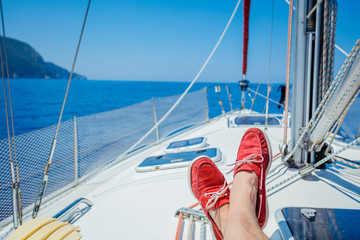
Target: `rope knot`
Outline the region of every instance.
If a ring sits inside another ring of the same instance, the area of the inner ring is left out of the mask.
[[[264,161],[264,159],[262,155],[258,154],[250,154],[252,155],[248,155],[245,159],[235,161],[234,163],[227,165],[229,166],[233,166],[233,168],[228,172],[226,173],[228,174],[233,171],[237,168],[244,164],[260,163]],[[262,159],[257,159],[259,157]]]
[[[207,203],[205,207],[205,209],[211,209],[222,196],[226,196],[226,192],[229,187],[225,181],[224,184],[218,191],[214,192],[205,193],[204,196],[211,196]]]

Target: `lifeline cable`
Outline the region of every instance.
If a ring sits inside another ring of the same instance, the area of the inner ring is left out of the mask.
[[[59,130],[63,113],[71,81],[76,62],[79,49],[87,18],[91,1],[92,0],[89,0],[88,3],[83,23],[78,43],[73,63],[71,71],[68,82],[66,91],[61,110],[55,134],[52,145],[50,154],[45,170],[42,182],[40,183],[38,192],[35,203],[34,204],[33,214],[32,215],[34,219],[36,217],[39,210],[44,193],[48,178],[48,173],[52,160],[55,150],[56,143]]]

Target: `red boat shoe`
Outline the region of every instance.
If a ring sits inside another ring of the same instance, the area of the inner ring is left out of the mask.
[[[193,160],[193,161],[189,167],[189,184],[194,197],[198,199],[206,215],[212,224],[212,226],[217,240],[223,239],[223,236],[221,232],[210,215],[208,210],[214,210],[224,205],[225,204],[229,203],[230,192],[229,187],[223,175],[212,160],[205,156],[201,156]]]
[[[266,225],[268,217],[268,205],[266,197],[266,190],[265,186],[266,176],[270,168],[272,160],[272,156],[271,147],[266,133],[261,130],[257,128],[249,128],[245,133],[242,139],[238,150],[236,162],[232,165],[235,165],[232,171],[234,170],[234,175],[240,171],[254,171],[258,178],[258,187],[256,209],[256,215],[261,229],[263,229]]]

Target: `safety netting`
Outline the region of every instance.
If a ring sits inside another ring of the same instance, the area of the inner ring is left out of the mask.
[[[159,120],[170,108],[181,95],[152,99],[126,107],[106,112],[76,118],[62,122],[60,127],[54,156],[49,172],[49,178],[45,193],[45,197],[75,182],[76,177],[80,180],[85,178],[95,171],[107,165],[116,159],[127,150],[155,125],[155,119]],[[52,143],[57,125],[54,125],[15,137],[15,144],[11,142],[18,164],[22,205],[23,209],[34,204],[38,192],[38,188],[43,176],[45,167],[49,157]],[[188,93],[171,114],[158,127],[158,135],[155,130],[135,148],[132,152],[164,139],[181,130],[206,121],[208,115],[206,95],[206,90],[202,89],[197,91]],[[7,139],[0,141],[0,222],[12,216],[12,202],[11,175],[9,153],[9,143]],[[75,149],[78,153],[77,166],[77,172],[75,168]]]

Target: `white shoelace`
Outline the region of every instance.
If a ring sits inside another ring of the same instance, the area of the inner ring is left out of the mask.
[[[211,197],[208,201],[205,207],[205,209],[211,209],[216,203],[219,199],[221,197],[224,195],[229,187],[225,181],[223,187],[221,187],[218,191],[214,192],[205,193],[204,196],[208,196],[211,195]]]
[[[251,154],[244,159],[235,161],[234,163],[227,165],[230,166],[235,166],[226,174],[228,174],[233,171],[238,167],[244,164],[256,163],[260,163],[264,161],[264,159],[262,155],[258,154]],[[258,157],[262,158],[260,160],[256,160],[257,156]]]

